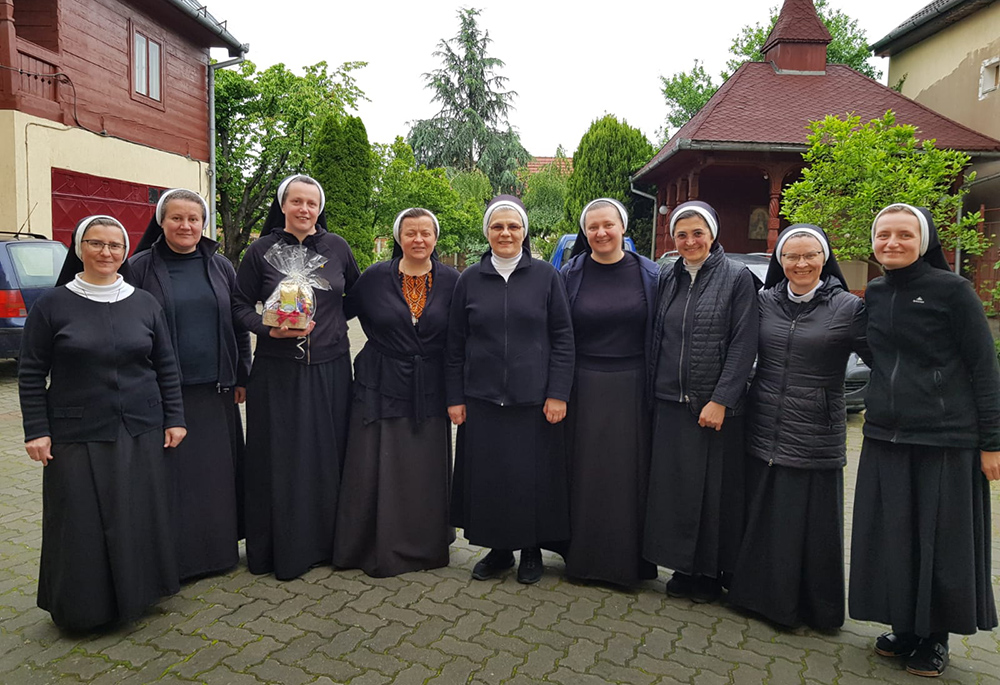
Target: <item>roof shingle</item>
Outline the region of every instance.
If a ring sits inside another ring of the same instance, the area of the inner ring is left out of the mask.
[[[826,27],[818,17],[812,0],[785,0],[777,21],[766,39],[761,53],[766,53],[770,48],[781,42],[800,43],[819,43],[828,44],[831,40],[831,35]]]

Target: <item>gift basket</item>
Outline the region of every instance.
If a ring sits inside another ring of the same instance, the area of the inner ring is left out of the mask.
[[[285,276],[265,302],[262,316],[264,325],[275,327],[286,326],[291,329],[305,329],[315,316],[316,303],[314,289],[330,290],[330,283],[315,273],[327,262],[327,258],[304,246],[277,243],[265,253],[264,259]]]

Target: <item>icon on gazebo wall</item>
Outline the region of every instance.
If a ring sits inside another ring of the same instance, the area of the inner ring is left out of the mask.
[[[768,236],[768,223],[769,215],[767,207],[757,207],[752,209],[750,216],[749,223],[748,238],[752,240],[767,240]]]

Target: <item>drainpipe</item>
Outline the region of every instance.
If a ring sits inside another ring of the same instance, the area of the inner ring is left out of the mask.
[[[658,211],[657,202],[657,197],[653,195],[638,190],[634,187],[634,183],[630,180],[630,190],[633,194],[652,200],[653,204],[652,222],[651,249],[650,258],[655,261],[656,245],[656,227]]]
[[[215,99],[215,70],[237,65],[246,60],[245,54],[249,49],[249,44],[242,44],[238,57],[226,61],[208,65],[209,128],[210,146],[209,174],[210,180],[208,225],[209,229],[209,237],[213,240],[217,240],[216,203],[216,135]]]

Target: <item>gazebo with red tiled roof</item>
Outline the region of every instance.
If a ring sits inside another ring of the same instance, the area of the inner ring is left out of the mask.
[[[764,44],[764,62],[745,62],[710,99],[631,180],[638,185],[656,185],[661,214],[657,223],[657,254],[674,247],[667,233],[669,213],[681,202],[697,198],[710,203],[719,211],[721,223],[720,239],[730,252],[770,252],[783,225],[779,212],[782,187],[798,178],[803,167],[802,154],[807,148],[808,122],[834,115],[856,114],[865,121],[881,117],[891,108],[899,123],[916,125],[918,139],[936,139],[938,146],[961,150],[975,158],[1000,157],[1000,141],[990,138],[941,115],[846,66],[826,63],[826,48],[831,36],[817,16],[812,0],[785,0],[779,19]]]

